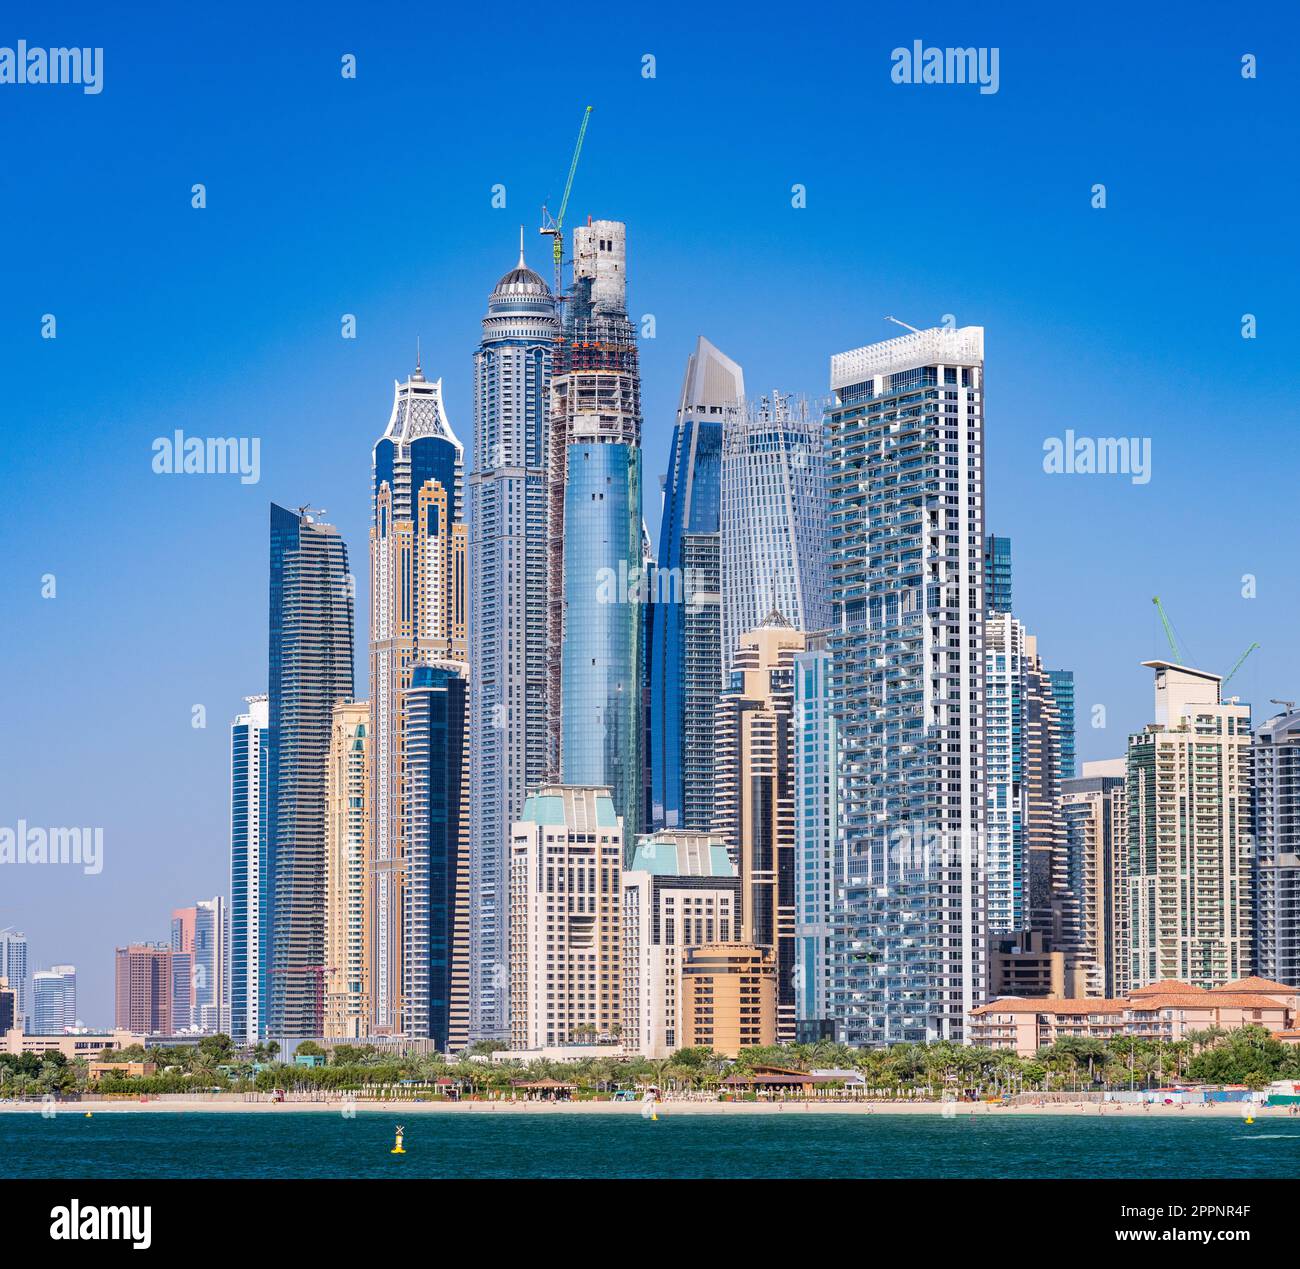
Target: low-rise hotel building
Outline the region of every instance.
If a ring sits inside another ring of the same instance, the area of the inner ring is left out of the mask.
[[[731,942],[740,928],[740,881],[721,836],[687,830],[665,830],[639,840],[623,878],[622,958],[623,962],[622,1040],[628,1051],[649,1058],[665,1058],[682,1044],[681,964],[687,949],[693,946]]]
[[[1249,1025],[1262,1026],[1278,1036],[1296,1027],[1300,996],[1297,989],[1256,977],[1233,981],[1208,991],[1174,980],[1149,985],[1121,998],[1004,998],[976,1007],[971,1014],[971,1040],[977,1046],[1014,1052],[1021,1057],[1031,1057],[1040,1049],[1066,1038],[1110,1039],[1128,1037],[1174,1042],[1188,1038],[1191,1033],[1216,1027],[1226,1031]]]
[[[737,943],[688,947],[682,966],[683,1028],[682,1047],[702,1047],[734,1059],[742,1048],[773,1045],[777,1042],[777,968],[771,948]]]

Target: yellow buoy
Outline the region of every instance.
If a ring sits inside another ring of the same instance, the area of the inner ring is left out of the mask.
[[[1255,1121],[1253,1116],[1247,1116],[1244,1122],[1248,1125],[1252,1125]]]
[[[93,1117],[93,1112],[86,1112],[84,1117],[88,1118]]]
[[[404,1154],[405,1152],[403,1145],[404,1127],[398,1126],[396,1130],[395,1139],[395,1145],[390,1153],[395,1154]]]

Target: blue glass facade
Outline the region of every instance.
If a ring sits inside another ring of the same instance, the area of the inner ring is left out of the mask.
[[[640,448],[629,443],[589,443],[570,444],[567,457],[564,554],[565,635],[562,651],[562,747],[564,784],[611,788],[617,813],[635,829],[624,838],[631,841],[642,817],[642,783],[643,767],[639,669],[642,659],[640,475]]]
[[[265,703],[260,721],[252,714],[237,717],[231,730],[231,1035],[238,1042],[256,1042],[264,1035],[265,959],[260,936],[266,925],[265,888],[261,884],[266,868],[267,816],[268,803],[266,796],[267,762]]]
[[[1057,738],[1057,777],[1062,780],[1076,778],[1075,688],[1073,672],[1068,670],[1050,670],[1048,674],[1052,694],[1055,699],[1059,723],[1059,732]]]
[[[984,595],[986,614],[997,612],[1006,613],[1012,611],[1012,571],[1010,538],[986,535],[984,546]]]
[[[652,802],[655,825],[705,830],[712,821],[713,708],[721,685],[720,573],[721,419],[687,418],[675,426],[660,536],[651,664]],[[696,599],[705,592],[711,599]]]
[[[403,892],[403,994],[404,1034],[433,1039],[442,1051],[465,1042],[468,1014],[467,943],[466,731],[467,679],[460,669],[444,665],[417,665],[403,700],[405,882]]]
[[[326,762],[334,703],[353,695],[353,594],[346,547],[336,529],[273,504],[270,517],[270,587],[268,665],[267,869],[265,878],[269,921],[261,941],[267,958],[266,1031],[277,1039],[320,1035],[323,1027],[320,973],[324,973],[324,819]]]

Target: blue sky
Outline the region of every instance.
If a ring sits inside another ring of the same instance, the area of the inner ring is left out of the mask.
[[[583,105],[595,107],[570,212],[627,221],[631,311],[657,319],[642,352],[647,473],[663,471],[681,373],[698,333],[743,364],[750,389],[825,394],[830,354],[896,334],[885,313],[922,327],[949,315],[987,328],[987,523],[1014,540],[1016,606],[1050,664],[1076,670],[1081,759],[1121,755],[1126,733],[1147,721],[1151,684],[1139,661],[1166,651],[1149,597],[1160,592],[1197,662],[1224,671],[1252,639],[1263,645],[1232,684],[1263,718],[1269,697],[1297,697],[1295,337],[1297,23],[1276,5],[1180,6],[1176,22],[1133,5],[1057,6],[819,6],[806,13],[761,6],[648,7],[347,5],[324,1],[294,18],[236,2],[202,15],[193,6],[16,6],[0,22],[0,44],[103,46],[105,89],[0,85],[0,411],[4,440],[0,565],[7,716],[0,758],[0,824],[103,825],[104,873],[11,868],[0,874],[0,924],[27,929],[35,963],[77,963],[86,1023],[111,1024],[112,946],[166,935],[169,909],[227,889],[228,724],[246,694],[265,690],[267,501],[323,506],[348,540],[365,614],[369,452],[421,336],[426,374],[443,376],[453,427],[470,440],[472,355],[488,290],[513,263],[522,221],[533,266],[549,267],[536,229],[541,201],[558,199]],[[261,437],[262,482],[152,473],[152,440],[173,432]],[[913,43],[1000,48],[1000,91],[892,84],[890,51]],[[1152,481],[1044,474],[1043,440],[1066,433],[1151,438]],[[1241,54],[1258,55],[1259,78],[1241,79]],[[340,339],[341,314],[357,315],[357,340]],[[1242,314],[1257,315],[1259,338],[1240,338]],[[356,81],[340,77],[342,54],[357,55]],[[39,337],[44,313],[57,317],[57,340]],[[208,207],[190,208],[193,183],[206,184]],[[1095,182],[1107,185],[1106,210],[1089,206]],[[57,575],[57,599],[40,597],[44,573]],[[1106,728],[1089,726],[1092,705],[1106,705]],[[807,186],[807,207],[791,208],[793,184]]]

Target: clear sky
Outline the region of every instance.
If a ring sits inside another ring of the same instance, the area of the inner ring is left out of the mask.
[[[0,922],[29,932],[34,967],[75,962],[85,1022],[110,1025],[113,945],[167,936],[169,909],[228,889],[228,726],[246,694],[266,690],[267,502],[323,506],[348,541],[358,585],[358,683],[364,687],[369,455],[421,336],[426,375],[443,376],[451,423],[469,445],[473,353],[488,292],[514,261],[522,222],[532,265],[549,273],[538,208],[560,194],[583,105],[595,107],[570,211],[627,221],[631,313],[655,315],[656,337],[642,346],[649,522],[658,531],[658,488],[686,355],[702,333],[745,367],[749,389],[825,394],[830,354],[900,333],[883,315],[927,327],[947,315],[987,329],[987,526],[1014,539],[1015,603],[1049,664],[1076,670],[1081,759],[1121,755],[1127,732],[1148,722],[1150,680],[1140,661],[1167,652],[1149,598],[1161,593],[1194,660],[1224,672],[1252,639],[1263,644],[1231,686],[1265,718],[1270,697],[1299,697],[1295,389],[1297,19],[1284,4],[811,6],[313,4],[288,16],[237,0],[218,6],[17,5],[0,21],[0,45],[104,47],[104,89],[0,84],[0,397],[4,478],[0,509],[0,632],[7,705],[0,760],[0,824],[103,826],[106,864],[98,877],[67,868],[0,869]],[[891,50],[915,41],[999,49],[1000,91],[891,83]],[[262,480],[153,474],[152,441],[179,428],[188,435],[260,437]],[[1066,433],[1150,438],[1152,479],[1045,474],[1043,442]],[[344,313],[357,315],[357,339],[339,337]],[[1241,339],[1244,313],[1257,315],[1258,339]],[[1241,78],[1244,53],[1258,56],[1258,79]],[[207,208],[191,208],[193,183],[206,184]],[[339,74],[345,53],[357,56],[356,80]],[[43,314],[56,316],[57,339],[41,338]],[[1106,184],[1106,209],[1091,207],[1093,184]]]

